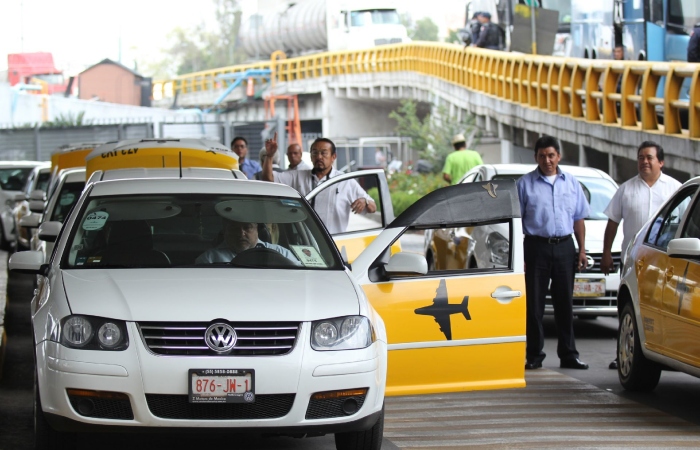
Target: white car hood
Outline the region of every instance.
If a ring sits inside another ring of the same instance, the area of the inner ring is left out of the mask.
[[[585,220],[585,245],[587,253],[602,253],[603,249],[605,229],[608,222],[607,220]],[[611,250],[613,253],[621,251],[622,237],[622,230],[618,228],[618,232],[613,242],[612,248]]]
[[[72,313],[132,321],[210,321],[216,319],[225,319],[233,321],[308,321],[359,314],[359,303],[357,294],[347,273],[343,271],[319,271],[256,269],[230,269],[226,268],[184,269],[96,269],[63,271],[63,280],[66,294]]]

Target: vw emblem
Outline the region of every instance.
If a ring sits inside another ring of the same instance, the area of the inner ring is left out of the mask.
[[[205,332],[205,342],[210,349],[218,353],[229,353],[235,345],[237,340],[237,336],[234,328],[227,324],[223,323],[216,323],[209,326]]]
[[[587,267],[588,269],[592,269],[593,268],[595,264],[595,261],[592,256],[586,255]]]

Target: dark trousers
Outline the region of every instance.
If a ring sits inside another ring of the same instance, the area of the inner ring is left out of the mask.
[[[578,358],[579,354],[576,349],[573,328],[573,316],[572,311],[574,276],[575,265],[577,256],[572,238],[555,244],[526,237],[524,243],[526,293],[527,299],[527,312],[526,331],[527,341],[526,352],[527,362],[542,362],[546,355],[543,351],[544,343],[544,334],[542,322],[545,305],[545,299],[551,279],[551,293],[558,339],[557,353],[560,359],[565,360]]]

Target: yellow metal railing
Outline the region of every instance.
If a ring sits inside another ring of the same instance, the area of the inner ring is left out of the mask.
[[[173,92],[186,93],[215,88],[217,75],[239,72],[252,68],[271,68],[274,83],[337,75],[409,71],[436,77],[463,87],[521,105],[588,122],[634,130],[689,138],[700,139],[700,64],[668,63],[633,61],[594,60],[527,55],[463,47],[454,44],[416,42],[408,44],[387,45],[364,50],[322,53],[287,59],[275,57],[269,62],[224,68],[187,75],[158,83],[163,87],[172,82]],[[681,87],[686,78],[691,78],[689,100],[681,99]],[[688,128],[682,128],[681,112],[687,112]],[[657,108],[663,108],[663,124],[658,123]],[[658,88],[663,81],[664,96],[657,97]]]

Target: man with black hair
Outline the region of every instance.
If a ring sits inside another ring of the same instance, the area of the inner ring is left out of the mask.
[[[644,141],[638,148],[637,160],[638,164],[638,175],[623,183],[616,192],[604,212],[608,219],[604,236],[603,252],[601,260],[601,271],[606,275],[615,270],[611,249],[620,224],[623,224],[622,259],[629,243],[655,211],[659,209],[682,184],[662,172],[664,164],[664,150],[660,145],[652,141]],[[618,369],[618,359],[616,359],[610,363],[609,369]]]
[[[543,136],[535,142],[535,157],[538,167],[533,171],[522,176],[517,183],[523,225],[527,312],[526,325],[526,370],[541,368],[546,355],[543,351],[544,341],[543,319],[546,294],[550,290],[558,338],[557,353],[560,359],[560,368],[588,369],[588,365],[580,360],[575,344],[573,329],[573,292],[575,267],[580,271],[587,266],[585,247],[585,219],[589,214],[590,208],[579,182],[575,177],[561,170],[558,166],[561,156],[559,143],[553,136]],[[578,246],[578,253],[571,237],[574,233]]]
[[[258,162],[247,157],[248,153],[248,144],[246,139],[241,136],[236,136],[231,142],[231,150],[238,155],[239,169],[250,179],[254,179],[256,173],[260,171],[261,167]]]
[[[278,151],[277,134],[273,138],[266,140],[265,145],[268,157],[265,159],[262,170],[262,180],[271,181],[288,185],[294,188],[305,196],[320,184],[342,173],[332,167],[337,157],[335,144],[328,138],[318,138],[312,143],[310,151],[313,169],[309,170],[295,170],[283,172],[274,172],[272,165],[273,155]],[[361,214],[367,212],[372,213],[376,212],[376,205],[372,199],[362,188],[356,180],[348,180],[337,184],[336,189],[328,189],[315,198],[312,205],[330,233],[334,234],[345,232],[348,225],[350,212]]]
[[[478,17],[481,26],[478,37],[474,45],[477,47],[495,50],[503,50],[503,40],[502,35],[504,34],[502,30],[498,25],[491,22],[491,14],[488,12],[481,12]]]

